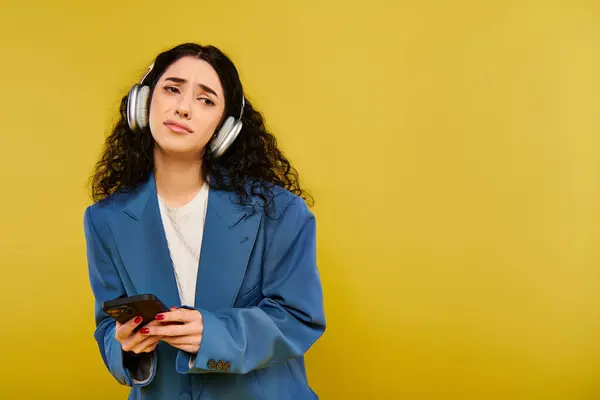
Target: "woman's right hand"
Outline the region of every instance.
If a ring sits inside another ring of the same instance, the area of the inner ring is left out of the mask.
[[[142,322],[142,317],[136,317],[123,324],[116,322],[115,339],[121,344],[122,350],[138,354],[151,352],[155,349],[162,337],[163,336],[154,336],[142,335],[139,330],[133,334],[133,330]],[[144,326],[149,327],[160,325],[159,321],[155,320]]]

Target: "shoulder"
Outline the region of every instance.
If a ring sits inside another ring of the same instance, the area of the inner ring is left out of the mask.
[[[109,228],[108,217],[109,214],[117,211],[121,211],[125,206],[127,202],[136,191],[136,190],[116,192],[86,207],[84,214],[84,222],[87,231],[91,227],[99,234],[103,234],[108,233]]]
[[[252,194],[253,203],[260,205],[261,211],[266,211],[267,219],[278,220],[283,220],[313,219],[314,215],[303,198],[280,186],[272,184],[263,184],[259,193],[266,197],[266,205],[264,200],[259,194]]]
[[[106,212],[123,210],[130,201],[140,196],[143,196],[144,192],[147,192],[148,180],[143,182],[139,183],[133,188],[129,189],[121,189],[92,204],[88,208],[90,213],[99,214]]]
[[[316,222],[315,217],[303,198],[279,186],[272,186],[271,189],[272,196],[267,209],[261,208],[259,212],[264,212],[262,219],[261,225],[265,232],[268,243],[267,248],[268,254],[272,255],[278,252],[286,252],[291,246],[309,246],[312,242],[316,234]]]
[[[90,218],[94,219],[94,221],[101,218],[105,218],[104,215],[107,212],[105,211],[114,209],[118,207],[120,197],[123,197],[119,194],[111,194],[105,198],[94,203],[86,207],[84,215],[85,214],[86,218]]]
[[[111,204],[106,198],[87,207],[84,213],[84,227],[86,236],[92,236],[90,235],[105,237],[107,236],[109,232],[108,223],[105,210]]]

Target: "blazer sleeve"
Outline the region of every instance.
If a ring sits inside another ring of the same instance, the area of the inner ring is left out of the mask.
[[[241,374],[303,355],[325,331],[325,321],[322,288],[316,262],[316,229],[315,218],[301,198],[295,196],[289,205],[275,222],[277,227],[269,233],[271,242],[263,260],[263,299],[257,306],[248,308],[235,308],[212,312],[198,307],[203,319],[204,331],[198,354],[193,355],[180,350],[176,362],[176,370],[181,373],[224,373]]]
[[[95,319],[96,327],[94,336],[97,343],[103,360],[110,373],[119,383],[129,386],[146,386],[153,380],[156,370],[156,351],[147,354],[137,355],[123,351],[120,344],[115,338],[116,322],[102,311],[102,303],[125,295],[125,291],[117,269],[110,255],[116,251],[104,212],[91,206],[87,208],[84,214],[84,226],[89,277],[95,300]],[[112,248],[107,242],[111,242]]]

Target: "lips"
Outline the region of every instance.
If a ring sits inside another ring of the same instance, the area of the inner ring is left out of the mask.
[[[164,121],[164,125],[171,130],[178,133],[193,133],[193,131],[188,125],[170,120]]]

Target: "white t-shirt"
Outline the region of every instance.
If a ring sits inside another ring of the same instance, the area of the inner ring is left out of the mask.
[[[188,203],[183,206],[170,209],[159,195],[159,207],[178,288],[181,304],[194,307],[197,276],[208,200],[209,186],[206,182],[197,195]]]

